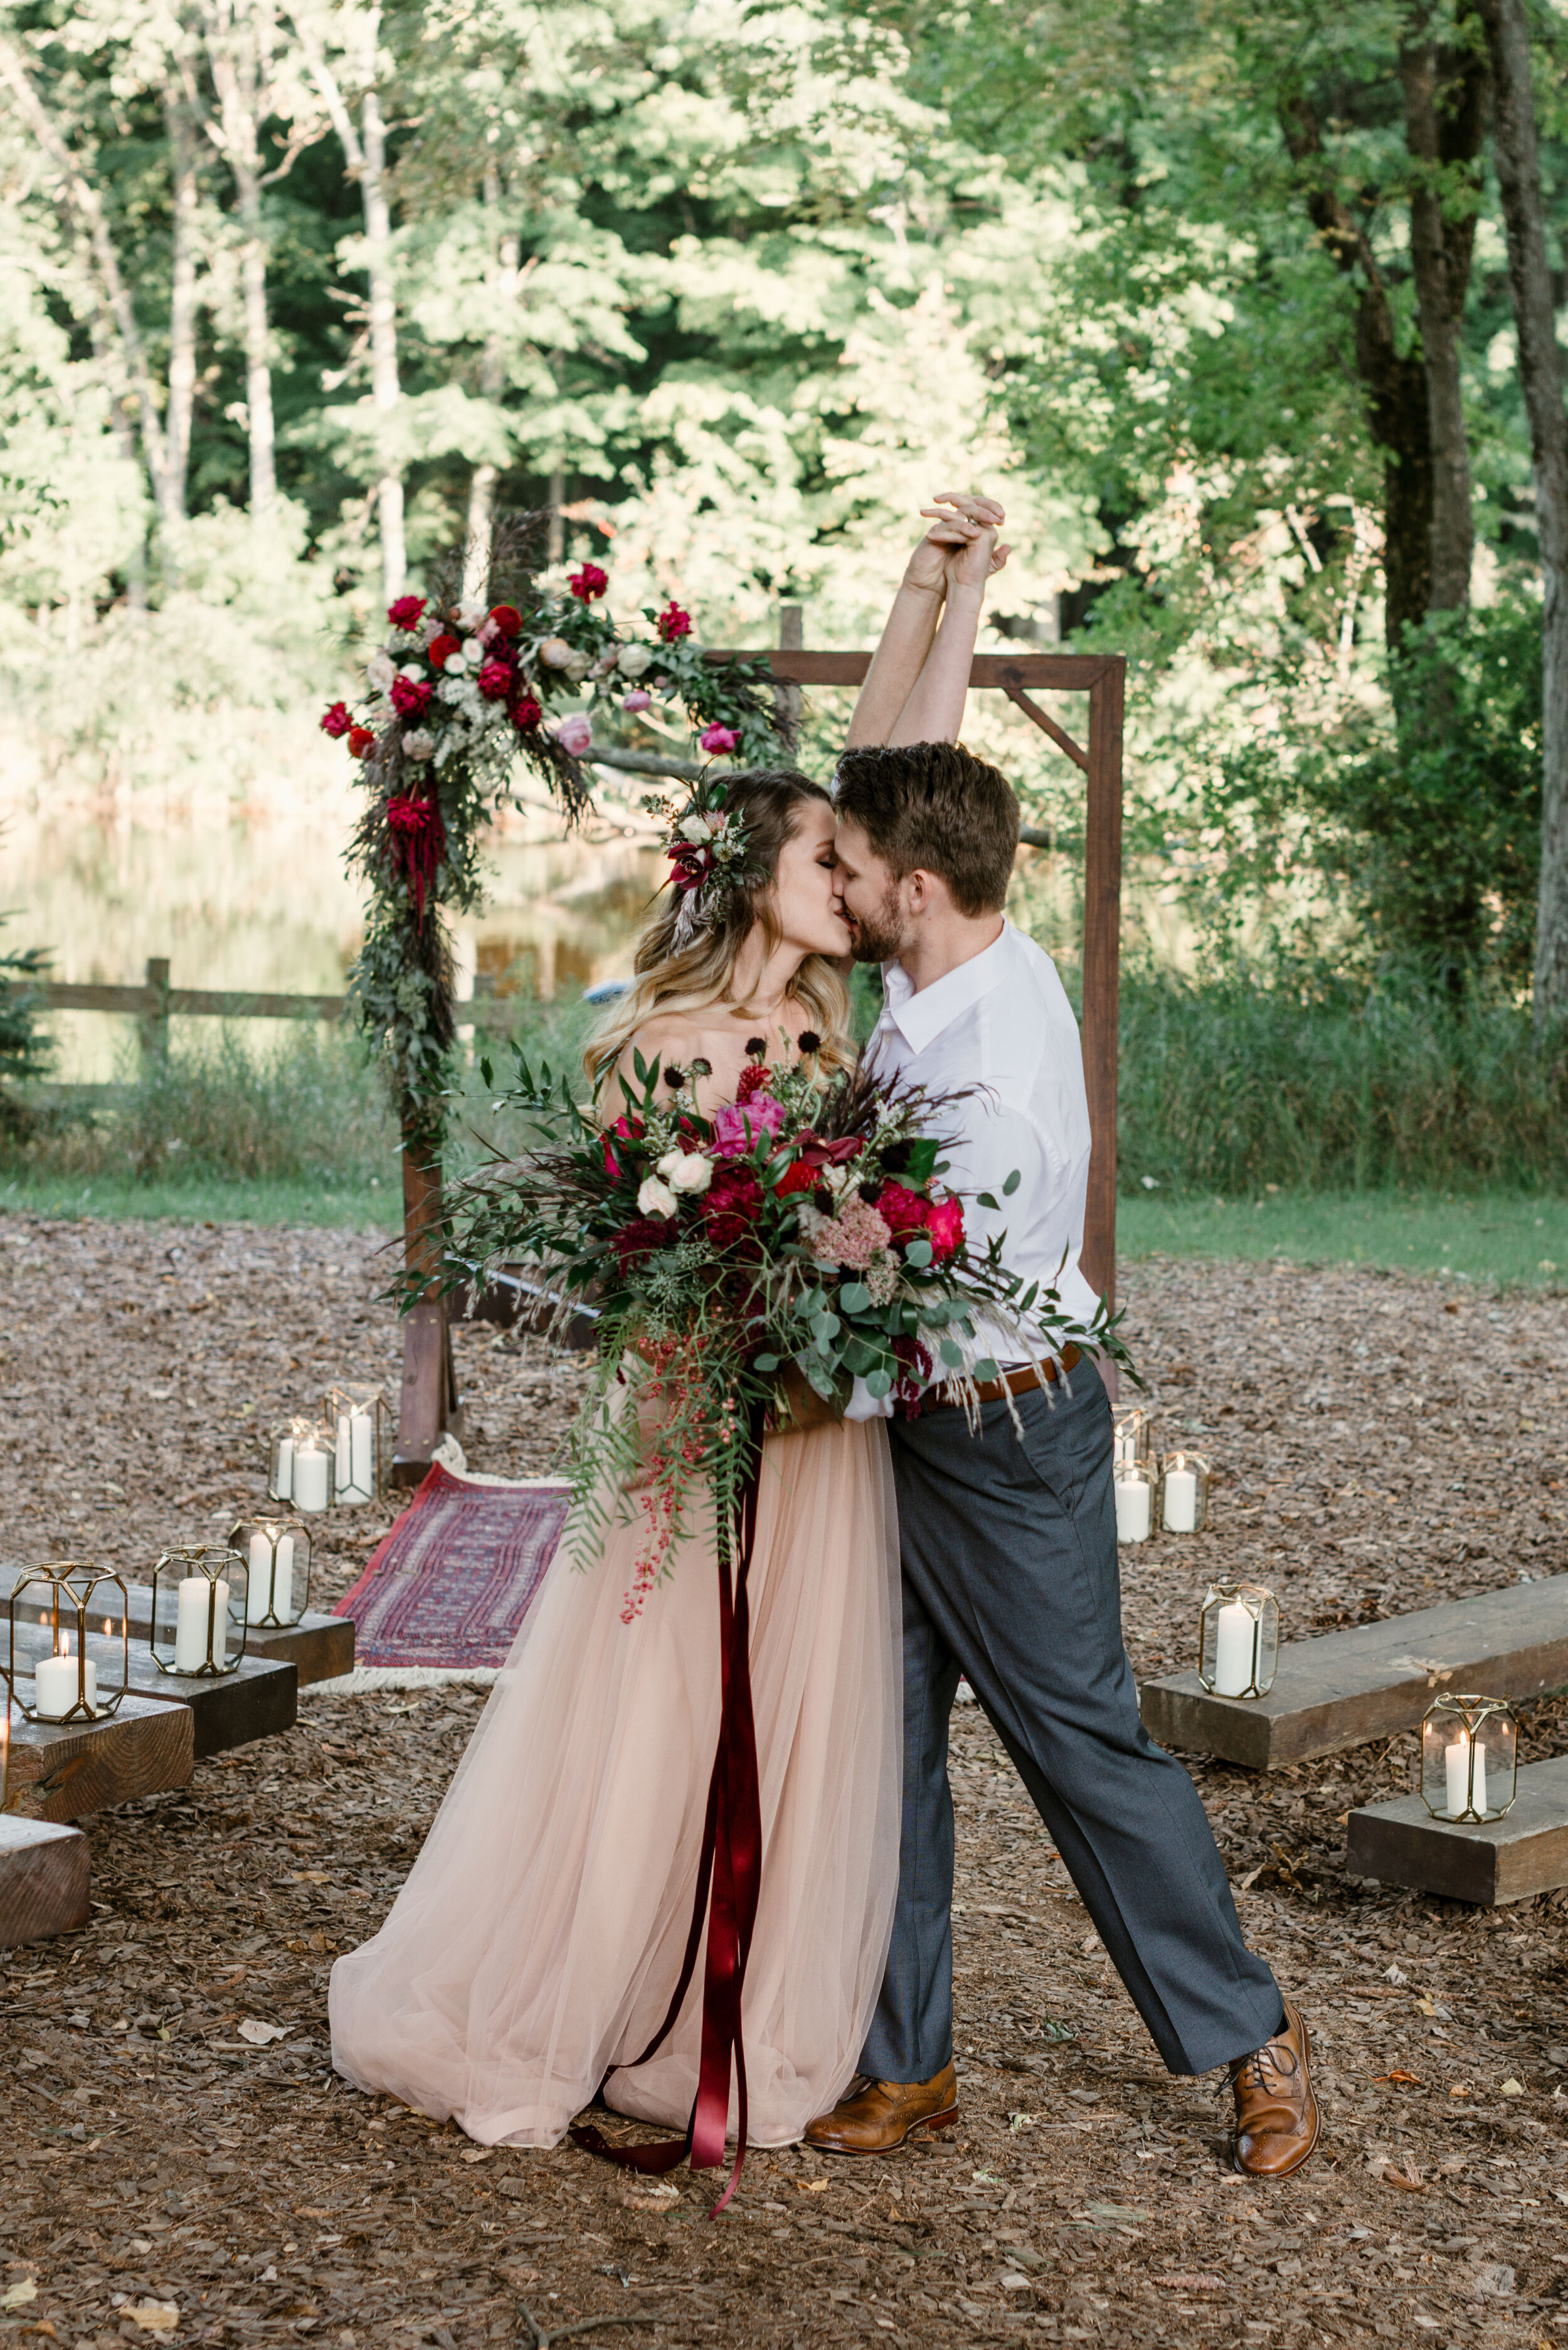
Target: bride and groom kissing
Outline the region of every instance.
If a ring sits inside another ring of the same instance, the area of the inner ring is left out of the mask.
[[[1121,1632],[1108,1398],[1092,1351],[1021,1349],[981,1327],[999,1373],[965,1399],[936,1379],[903,1417],[859,1381],[841,1417],[810,1399],[764,1437],[750,1549],[750,1650],[762,1864],[741,2014],[752,2141],[877,2157],[959,2116],[952,2041],[953,1810],[947,1767],[949,1715],[963,1676],[1002,1741],[1160,2054],[1173,2074],[1230,2068],[1240,2169],[1276,2179],[1301,2168],[1319,2132],[1306,2025],[1243,1937],[1209,1823],[1188,1773],[1147,1739]],[[884,1005],[866,1055],[879,1079],[958,1099],[946,1170],[973,1237],[1003,1239],[1005,1263],[1087,1326],[1097,1302],[1079,1267],[1090,1141],[1078,1031],[1054,963],[1002,915],[1019,832],[1019,804],[1002,776],[958,743],[988,578],[1007,558],[993,500],[942,495],[906,571],[856,708],[832,792],[792,769],[726,776],[725,820],[744,858],[682,874],[643,928],[632,981],[587,1050],[595,1095],[657,1063],[695,1072],[704,1118],[741,1097],[760,1036],[780,1064],[809,1052],[826,1071],[853,1066],[845,958],[883,965]],[[681,2128],[701,2072],[702,2011],[688,1981],[722,1679],[711,1590],[722,1530],[698,1518],[639,1614],[622,1620],[640,1529],[611,1492],[600,1556],[573,1515],[410,1877],[379,1933],[332,1970],[333,2062],[349,2082],[457,2122],[480,2143],[555,2146],[587,2105]]]

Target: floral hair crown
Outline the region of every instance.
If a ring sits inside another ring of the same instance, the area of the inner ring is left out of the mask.
[[[671,951],[681,952],[695,937],[719,921],[734,894],[753,886],[760,877],[751,868],[749,830],[737,812],[726,805],[726,781],[718,777],[701,781],[684,805],[654,795],[644,799],[644,807],[665,817],[668,827],[664,850],[671,864],[670,885],[679,902]]]

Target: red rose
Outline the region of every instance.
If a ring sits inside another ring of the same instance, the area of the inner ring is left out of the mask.
[[[637,1217],[615,1233],[611,1241],[623,1274],[658,1250],[669,1244],[672,1230],[668,1222]]]
[[[540,703],[531,692],[524,691],[512,705],[510,712],[511,722],[518,733],[527,733],[538,727],[542,714]]]
[[[441,670],[448,658],[461,650],[460,639],[451,633],[443,632],[433,639],[427,650],[426,657],[434,670]]]
[[[927,1228],[930,1207],[926,1200],[901,1185],[889,1181],[884,1185],[874,1204],[895,1238],[902,1234],[912,1234]]]
[[[669,643],[690,635],[691,628],[691,616],[672,600],[667,608],[658,615],[655,622],[656,631],[661,641]]]
[[[608,582],[607,572],[593,563],[585,563],[579,571],[570,577],[568,583],[570,591],[574,597],[585,602],[603,596],[607,589]]]
[[[517,608],[508,604],[501,604],[492,608],[487,618],[497,630],[508,637],[515,637],[521,633],[523,623],[522,617]]]
[[[478,673],[477,682],[480,692],[487,699],[493,701],[504,701],[512,691],[513,674],[509,665],[501,660],[491,659],[483,664]]]
[[[319,722],[321,730],[333,739],[340,738],[349,731],[352,722],[346,704],[339,700],[328,708]]]
[[[432,689],[429,683],[413,681],[399,675],[393,681],[389,695],[394,708],[404,718],[413,718],[422,713],[431,696]]]
[[[403,631],[411,631],[417,625],[425,611],[427,598],[405,595],[392,603],[388,608],[388,619],[392,626]]]
[[[775,1187],[777,1194],[781,1196],[815,1190],[820,1180],[819,1172],[804,1161],[798,1160],[788,1168]]]
[[[359,758],[366,757],[375,744],[376,737],[372,729],[357,725],[350,728],[348,735],[348,748],[353,755]]]
[[[762,1207],[762,1189],[755,1176],[748,1170],[742,1170],[718,1175],[702,1200],[702,1210],[711,1246],[721,1251],[749,1237]]]
[[[619,1155],[612,1149],[611,1136],[631,1140],[639,1139],[645,1130],[642,1122],[631,1120],[624,1114],[617,1119],[608,1135],[604,1138],[603,1149],[606,1171],[612,1180],[618,1180],[624,1170]]]
[[[930,1203],[926,1221],[926,1229],[932,1244],[934,1257],[938,1263],[945,1262],[956,1254],[963,1243],[965,1236],[964,1216],[961,1201],[954,1195]]]

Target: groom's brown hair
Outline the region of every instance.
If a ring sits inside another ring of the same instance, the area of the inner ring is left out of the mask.
[[[1001,773],[956,743],[929,743],[847,750],[839,760],[834,793],[836,814],[864,829],[874,851],[898,880],[919,868],[943,880],[959,912],[972,918],[1001,910],[1006,899],[1020,835],[1020,803]]]

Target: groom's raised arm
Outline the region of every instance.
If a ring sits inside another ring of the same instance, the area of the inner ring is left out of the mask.
[[[857,702],[846,739],[846,747],[862,747],[939,737],[908,732],[901,722],[932,658],[945,598],[951,594],[951,556],[984,536],[992,546],[1003,513],[993,501],[943,493],[925,513],[932,525],[910,557]],[[970,629],[971,647],[978,626],[978,608]]]

